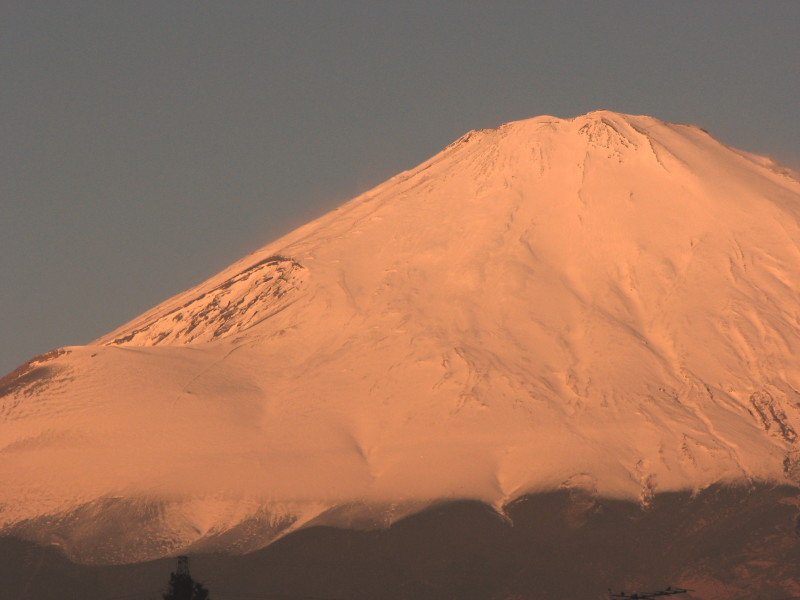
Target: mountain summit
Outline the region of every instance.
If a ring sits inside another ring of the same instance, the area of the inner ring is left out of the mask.
[[[7,533],[62,546],[71,556],[88,561],[135,561],[193,549],[251,550],[306,524],[353,524],[365,515],[384,525],[444,499],[475,499],[502,510],[519,496],[567,488],[598,497],[649,503],[660,492],[699,491],[717,483],[798,483],[800,412],[800,181],[772,161],[725,146],[697,127],[599,110],[570,120],[544,116],[468,133],[434,156],[241,260],[200,285],[176,296],[89,345],[65,348],[37,357],[0,380],[0,527]]]

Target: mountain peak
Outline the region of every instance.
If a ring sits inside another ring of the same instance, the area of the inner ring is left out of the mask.
[[[564,120],[573,121],[583,121],[585,122],[603,120],[612,121],[622,121],[630,123],[640,120],[645,120],[657,123],[664,123],[653,117],[646,115],[634,115],[612,111],[605,109],[598,109]]]
[[[652,147],[653,141],[665,147],[669,145],[668,138],[692,137],[694,133],[704,131],[696,127],[664,122],[652,117],[643,115],[635,116],[604,110],[598,110],[570,118],[560,118],[547,115],[506,123],[494,129],[472,130],[447,147],[453,148],[464,142],[482,140],[488,144],[498,144],[507,137],[514,141],[507,141],[500,146],[500,152],[511,153],[516,151],[514,144],[530,144],[581,150],[588,141],[590,146],[620,149],[626,148],[630,151],[636,151]]]
[[[720,482],[797,482],[798,464],[800,330],[795,285],[800,277],[800,184],[758,157],[726,147],[698,129],[645,117],[597,111],[568,120],[544,116],[468,133],[436,155],[243,259],[88,346],[41,358],[6,380],[0,415],[0,525],[25,529],[28,537],[62,535],[54,524],[66,514],[94,514],[114,498],[159,502],[151,538],[169,540],[166,547],[125,546],[131,555],[153,557],[235,529],[251,519],[267,523],[260,544],[333,508],[353,504],[423,506],[439,499],[471,498],[499,507],[531,491],[560,489],[564,481],[589,481],[596,494],[648,503],[658,491],[695,490]]]
[[[644,115],[633,115],[611,111],[612,110],[599,109],[572,117],[563,118],[550,115],[542,115],[530,118],[510,122],[500,126],[499,128],[525,124],[557,124],[562,125],[574,124],[579,127],[584,124],[589,123],[604,122],[608,124],[614,124],[618,125],[625,124],[641,124],[662,125],[666,123],[650,116]]]

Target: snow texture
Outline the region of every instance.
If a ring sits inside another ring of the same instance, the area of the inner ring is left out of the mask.
[[[216,539],[215,549],[251,550],[310,522],[353,523],[352,505],[379,512],[386,524],[442,499],[475,499],[501,509],[523,494],[578,487],[603,497],[649,503],[657,492],[704,489],[717,482],[799,483],[800,369],[795,357],[800,353],[800,181],[768,159],[727,147],[695,127],[599,110],[573,119],[539,117],[467,134],[421,165],[401,174],[239,261],[219,274],[87,346],[66,348],[35,358],[0,381],[0,529],[69,548],[96,530],[103,514],[134,515],[140,530],[110,538],[109,560],[137,560],[171,554]]]

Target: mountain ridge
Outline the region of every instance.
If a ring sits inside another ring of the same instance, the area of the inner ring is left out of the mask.
[[[135,506],[156,502],[152,548],[141,554],[131,541],[129,558],[176,551],[252,521],[267,524],[256,545],[350,504],[420,507],[442,500],[473,499],[501,508],[522,495],[578,486],[600,496],[648,503],[660,491],[697,491],[715,483],[799,482],[800,371],[791,359],[800,349],[800,319],[794,282],[800,281],[800,183],[766,159],[728,148],[694,126],[668,124],[649,117],[599,111],[571,119],[539,117],[466,134],[428,160],[270,244],[86,346],[66,348],[6,377],[0,412],[0,477],[10,485],[0,497],[0,527],[40,541],[57,538],[66,548],[80,533],[56,533],[77,512],[89,523],[118,497]]]

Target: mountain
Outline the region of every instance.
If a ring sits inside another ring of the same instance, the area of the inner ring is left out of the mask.
[[[333,525],[352,529],[386,527],[449,501],[480,501],[506,520],[521,500],[561,493],[584,511],[604,503],[624,503],[645,511],[672,493],[689,499],[720,489],[779,490],[785,551],[791,547],[800,478],[800,367],[795,358],[800,350],[800,183],[795,174],[767,159],[727,147],[696,127],[599,110],[571,120],[546,116],[470,132],[430,159],[242,259],[209,280],[168,300],[88,346],[66,347],[35,358],[0,380],[0,527],[5,535],[59,546],[71,559],[86,563],[132,563],[190,551],[251,552],[302,528]]]

